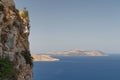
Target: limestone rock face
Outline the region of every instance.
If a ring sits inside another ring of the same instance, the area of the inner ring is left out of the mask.
[[[15,4],[13,0],[0,0],[7,6],[15,6]]]
[[[13,62],[15,71],[16,71],[16,74],[10,79],[6,77],[6,79],[4,80],[32,80],[32,60],[29,48],[29,43],[28,39],[29,33],[29,22],[28,11],[26,9],[26,7],[23,11],[19,11],[19,10],[15,8],[15,4],[13,0],[0,0],[0,57],[7,57]],[[25,15],[23,14],[25,14],[27,13],[27,15]],[[23,18],[23,15],[25,16]],[[21,12],[22,14],[20,14]]]

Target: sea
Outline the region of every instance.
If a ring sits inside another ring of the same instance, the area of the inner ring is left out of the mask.
[[[86,56],[53,56],[60,59],[60,61],[54,62],[34,62],[33,73],[33,80],[120,80],[120,55],[118,54],[113,54],[115,55],[101,56],[96,56],[92,57]]]

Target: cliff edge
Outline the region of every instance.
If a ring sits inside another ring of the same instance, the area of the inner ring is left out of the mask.
[[[29,17],[28,12],[26,8],[23,9],[23,11],[19,11],[15,6],[14,0],[0,0],[0,80],[32,80],[32,59],[29,48],[29,43],[28,39],[29,33]]]

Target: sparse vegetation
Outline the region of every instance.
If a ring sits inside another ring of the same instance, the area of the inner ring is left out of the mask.
[[[33,66],[33,58],[31,56],[30,51],[22,51],[21,55],[22,53],[22,55],[25,59],[26,60],[26,64],[31,64],[29,65]]]
[[[9,58],[4,58],[0,57],[0,80],[5,80],[3,79],[9,78],[9,79],[13,77],[15,75],[15,71],[14,67],[13,62],[10,61]]]

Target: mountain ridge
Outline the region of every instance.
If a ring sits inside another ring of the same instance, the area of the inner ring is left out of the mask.
[[[56,52],[52,52],[46,53],[50,55],[55,55],[68,56],[105,56],[106,54],[104,52],[95,50],[90,51],[76,50],[67,50],[69,51]]]

